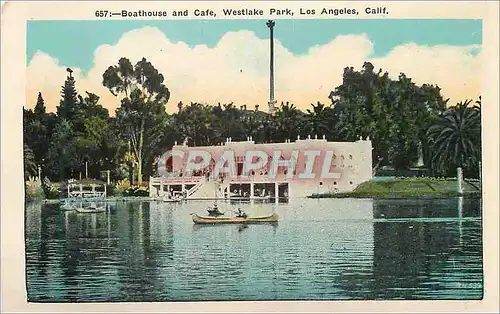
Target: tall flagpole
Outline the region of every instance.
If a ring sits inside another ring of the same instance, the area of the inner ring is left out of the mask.
[[[268,102],[269,107],[269,111],[271,114],[274,113],[275,108],[275,104],[276,102],[274,98],[274,31],[275,21],[271,20],[267,20],[266,24],[270,31],[270,77],[269,104]]]

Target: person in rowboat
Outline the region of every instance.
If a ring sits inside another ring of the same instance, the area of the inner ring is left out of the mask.
[[[213,207],[206,210],[209,212],[209,215],[216,216],[223,215],[223,214],[218,208],[218,207],[217,203],[214,203]]]
[[[243,218],[247,218],[247,214],[243,211],[240,209],[242,208],[238,208],[237,214],[236,217]]]

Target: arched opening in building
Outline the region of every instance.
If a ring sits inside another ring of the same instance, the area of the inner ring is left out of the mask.
[[[173,170],[173,158],[171,155],[167,160],[165,166],[165,168],[166,172],[171,173]]]
[[[243,167],[244,157],[242,156],[236,156],[235,159],[236,168],[236,172],[237,176],[241,176],[243,171]]]

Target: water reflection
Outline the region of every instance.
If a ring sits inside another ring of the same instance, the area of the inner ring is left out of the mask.
[[[429,200],[426,207],[424,202],[420,200],[414,200],[410,202],[396,201],[376,201],[373,213],[379,217],[404,217],[409,219],[397,223],[381,222],[375,223],[374,239],[375,243],[373,270],[375,282],[374,293],[377,298],[387,298],[417,299],[422,297],[422,286],[433,290],[436,298],[461,298],[458,292],[454,295],[445,289],[449,279],[471,281],[475,282],[475,288],[480,288],[482,280],[482,245],[480,231],[480,205],[479,200],[465,200],[461,198],[450,200]],[[450,260],[458,259],[462,261],[453,265],[453,276],[447,266]],[[465,292],[477,298],[482,294],[481,289]],[[467,250],[466,256],[471,257],[476,260],[469,265],[463,255]],[[427,223],[411,218],[429,218]],[[408,207],[412,205],[407,211],[401,211],[398,207]],[[470,237],[464,247],[464,236]],[[463,218],[475,218],[466,220]],[[428,278],[432,275],[433,279]]]
[[[440,299],[480,298],[482,294],[482,256],[480,200],[458,198],[445,200],[357,200],[349,199],[327,200],[294,200],[287,203],[219,203],[221,210],[242,209],[255,215],[275,211],[282,217],[278,225],[236,225],[202,226],[194,225],[189,214],[202,211],[212,202],[189,202],[181,204],[169,204],[153,202],[120,202],[108,205],[106,213],[89,214],[61,211],[57,205],[30,204],[26,209],[26,244],[28,293],[30,301],[151,301],[188,300],[387,299]]]

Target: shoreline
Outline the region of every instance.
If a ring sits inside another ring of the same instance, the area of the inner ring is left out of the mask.
[[[482,198],[482,193],[446,194],[435,195],[425,194],[420,195],[406,194],[398,194],[376,195],[353,193],[326,193],[324,194],[314,194],[301,199],[345,199],[349,198],[354,199],[425,199],[444,199],[462,197],[472,199],[478,199]],[[163,202],[162,200],[148,197],[124,197],[122,198],[109,198],[102,200],[98,200],[98,202],[129,202],[133,201],[148,202]],[[40,202],[44,204],[58,204],[65,201],[67,199],[41,199],[39,200],[35,200],[25,201],[28,203]],[[185,201],[230,201],[230,199],[189,199]],[[249,199],[246,201],[258,201],[260,200]],[[83,200],[87,202],[93,201],[90,199]],[[78,202],[78,200],[71,200],[71,202]]]
[[[162,198],[158,198],[142,196],[125,196],[123,197],[108,197],[104,199],[80,198],[76,198],[70,199],[66,198],[54,199],[45,199],[31,200],[28,202],[34,202],[38,201],[47,204],[54,204],[62,202],[68,200],[71,202],[80,202],[78,201],[88,202],[92,201],[107,202],[145,201],[149,201],[164,202]],[[233,201],[264,201],[269,199],[253,198],[190,198],[188,199],[179,201],[179,202],[186,201],[222,201],[226,200]]]
[[[314,193],[310,195],[298,197],[291,197],[288,199],[303,198],[315,199],[328,198],[376,199],[441,199],[462,197],[472,199],[477,199],[482,198],[482,185],[480,180],[476,179],[463,179],[459,185],[457,178],[413,177],[376,177],[371,180],[359,184],[354,190],[341,192],[335,191],[330,191],[323,193]],[[35,198],[26,198],[25,203],[40,202],[44,204],[57,204],[63,202],[89,202],[93,201],[102,202],[163,202],[163,198],[158,196],[153,197],[144,195],[140,196],[109,196],[103,199],[90,197],[91,198],[52,198],[48,199],[39,195]],[[261,197],[239,197],[223,198],[219,197],[199,198],[189,198],[181,201],[243,201],[245,202],[276,201],[275,197],[265,198]]]
[[[139,196],[136,197],[132,196],[129,196],[125,197],[107,197],[103,199],[99,199],[85,198],[80,199],[76,198],[72,199],[65,198],[55,199],[46,199],[34,200],[30,202],[36,201],[40,201],[45,204],[56,204],[68,200],[71,202],[76,202],[80,201],[85,202],[90,202],[92,201],[105,202],[138,201],[162,201],[161,199],[149,197]]]
[[[482,198],[482,189],[479,182],[463,180],[460,189],[456,179],[448,179],[440,180],[424,178],[400,178],[396,179],[374,181],[374,180],[362,183],[355,190],[348,192],[313,194],[308,198],[362,198],[385,199],[427,199],[465,197],[466,198]]]
[[[482,198],[482,193],[465,193],[461,194],[457,193],[449,194],[425,194],[417,195],[400,193],[402,194],[368,194],[356,193],[350,192],[352,193],[336,193],[314,194],[306,198],[313,199],[343,199],[347,198],[358,199],[444,199],[461,197],[466,198]]]

